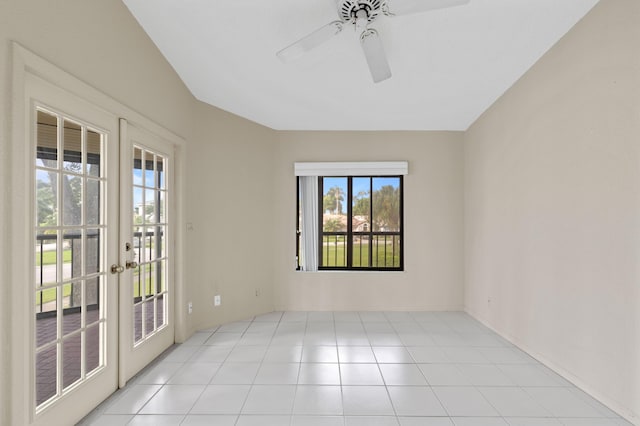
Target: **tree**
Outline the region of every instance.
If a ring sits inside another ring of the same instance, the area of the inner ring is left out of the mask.
[[[328,190],[326,195],[323,198],[323,207],[325,211],[332,211],[336,214],[343,215],[343,209],[344,193],[341,187],[335,186]]]
[[[375,231],[396,231],[400,229],[399,187],[395,187],[391,185],[385,185],[373,193],[373,223]]]
[[[355,198],[354,196],[353,205],[353,216],[364,216],[368,217],[370,213],[370,200],[369,191],[360,191]]]
[[[324,224],[324,232],[336,232],[341,231],[343,227],[341,221],[336,218],[332,218],[327,220]]]

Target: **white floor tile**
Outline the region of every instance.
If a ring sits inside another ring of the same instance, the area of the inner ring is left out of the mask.
[[[378,363],[414,363],[414,360],[406,348],[402,347],[376,347],[372,345],[372,349],[376,358]]]
[[[184,415],[136,415],[128,424],[128,426],[179,426],[184,418]]]
[[[376,359],[372,350],[370,346],[338,346],[338,354],[340,363],[375,363]]]
[[[377,364],[340,364],[341,381],[342,385],[383,385],[384,383]]]
[[[456,426],[509,426],[504,419],[497,417],[453,417],[452,420]]]
[[[297,362],[301,362],[302,346],[270,346],[265,355],[263,362],[266,363],[276,363]]]
[[[187,415],[181,424],[181,426],[234,426],[237,419],[237,415],[193,415],[189,414],[191,415]]]
[[[248,395],[245,403],[242,409],[242,414],[268,414],[291,415],[296,391],[296,386],[292,385],[254,385],[251,389]]]
[[[398,426],[399,424],[397,418],[394,416],[350,416],[345,418],[345,426]]]
[[[197,385],[165,385],[150,399],[140,411],[139,414],[187,414],[193,406],[196,401],[200,396],[205,388],[205,386]]]
[[[538,403],[528,394],[521,389],[516,387],[480,387],[478,389],[493,407],[504,417],[549,417],[550,413]]]
[[[473,388],[465,387],[434,387],[433,389],[438,398],[450,416],[499,416],[498,412],[489,404],[479,391]]]
[[[586,417],[597,418],[603,416],[598,410],[571,392],[571,389],[565,388],[553,388],[545,387],[535,388],[525,388],[525,390],[535,400],[550,412],[553,416],[560,417]]]
[[[136,385],[124,391],[118,398],[108,405],[105,411],[106,414],[137,414],[144,405],[161,389],[162,385]]]
[[[236,346],[230,353],[226,359],[226,362],[239,363],[258,363],[262,361],[266,352],[267,348],[266,346]]]
[[[237,421],[236,426],[290,426],[291,418],[290,416],[280,415],[240,415]]]
[[[446,416],[447,414],[439,401],[434,394],[431,388],[419,386],[388,386],[388,391],[397,415],[402,416]]]
[[[454,426],[453,422],[451,421],[449,417],[399,417],[400,426]]]
[[[174,374],[168,382],[168,384],[208,384],[217,371],[221,364],[217,363],[187,363]]]
[[[302,353],[302,363],[338,363],[338,357],[337,350],[336,346],[304,346]]]
[[[300,363],[263,363],[260,367],[254,381],[255,384],[296,384],[298,381]]]
[[[274,312],[195,333],[185,344],[176,345],[80,422],[79,426],[124,424],[242,426],[586,426],[632,426],[609,409],[463,312]]]
[[[298,379],[298,384],[329,385],[341,385],[339,365],[337,363],[333,364],[323,363],[302,363],[300,366],[300,371]]]
[[[232,385],[247,384],[252,384],[256,377],[260,364],[256,363],[224,363],[218,370],[210,381],[211,384],[221,385],[226,384]]]
[[[464,377],[473,385],[482,386],[513,386],[516,384],[508,378],[497,366],[489,364],[460,364],[456,366]]]
[[[512,418],[510,417],[505,419],[510,426],[561,426],[562,424],[560,421],[554,418],[528,418],[520,417]]]
[[[469,381],[454,364],[418,364],[419,367],[426,379],[429,385],[434,386],[463,386],[470,385]]]
[[[343,415],[342,394],[340,386],[314,386],[310,385],[306,386],[298,386],[294,404],[293,413],[296,415]]]
[[[345,415],[393,415],[394,411],[385,386],[343,386],[343,406]]]
[[[427,385],[427,381],[416,364],[380,364],[379,367],[386,385]]]
[[[342,416],[297,416],[293,415],[291,422],[291,426],[344,426],[344,420]]]
[[[239,414],[251,387],[248,385],[208,385],[189,413],[191,414],[229,414],[227,415]]]

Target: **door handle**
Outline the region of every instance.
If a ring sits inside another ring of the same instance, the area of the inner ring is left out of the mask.
[[[128,261],[124,264],[126,265],[126,269],[136,268],[138,265],[139,264],[135,261]]]
[[[115,264],[113,264],[110,269],[112,274],[115,274],[124,272],[125,268],[123,266]]]

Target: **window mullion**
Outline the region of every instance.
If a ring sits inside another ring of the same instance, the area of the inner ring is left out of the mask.
[[[369,227],[368,232],[369,230],[368,259],[368,266],[369,268],[373,267],[373,207],[373,177],[369,177]]]
[[[346,268],[353,268],[353,238],[352,234],[353,230],[352,211],[352,197],[353,191],[352,189],[353,177],[349,176],[347,179],[347,234],[345,239],[347,254],[346,252],[347,257]]]

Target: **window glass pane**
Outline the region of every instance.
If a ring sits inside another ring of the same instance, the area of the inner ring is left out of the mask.
[[[347,229],[347,209],[346,205],[347,195],[347,183],[348,181],[346,177],[342,178],[324,177],[323,182],[323,232],[345,232]]]
[[[373,209],[373,231],[380,232],[399,232],[400,228],[400,179],[397,177],[385,177],[383,178],[373,178],[373,193],[372,197]]]
[[[75,281],[77,282],[67,283],[62,286],[63,294],[63,335],[67,335],[81,328],[82,294],[82,281]],[[73,310],[68,310],[73,307]]]
[[[142,323],[143,313],[142,315],[143,303],[139,303],[133,306],[134,312],[134,342],[139,342],[142,338]]]
[[[144,212],[145,222],[150,223],[157,223],[156,201],[156,191],[149,189],[145,189],[145,203]]]
[[[373,235],[372,256],[372,263],[373,267],[381,268],[392,267],[400,267],[400,240],[398,235],[386,235]]]
[[[156,277],[157,267],[155,262],[150,263],[152,264],[147,265],[149,269],[148,270],[149,274],[147,275],[147,279],[145,284],[146,298],[151,297],[155,294],[156,284]]]
[[[37,213],[37,226],[57,226],[57,214],[58,210],[57,195],[57,179],[58,175],[55,171],[36,170],[36,191]]]
[[[37,111],[37,132],[36,165],[53,169],[57,169],[58,149],[57,141],[58,135],[58,121],[57,117],[42,111]]]
[[[135,225],[143,224],[144,220],[144,209],[143,192],[142,188],[134,187],[133,192],[133,220]]]
[[[346,235],[324,235],[322,243],[322,266],[329,267],[343,267],[347,266]]]
[[[144,314],[144,320],[145,324],[144,325],[145,335],[151,334],[155,331],[154,322],[155,312],[154,308],[155,304],[155,298],[144,302],[144,306],[143,310]]]
[[[353,253],[352,257],[353,261],[353,267],[369,267],[369,235],[353,235]]]
[[[87,309],[86,318],[86,324],[90,324],[97,321],[100,317],[99,306],[98,306],[100,295],[100,283],[101,277],[97,277],[86,280],[85,285],[85,296]]]
[[[63,198],[62,202],[63,206],[63,222],[65,226],[81,225],[82,213],[82,177],[63,174],[62,179]]]
[[[352,180],[352,228],[353,232],[370,232],[370,218],[371,178],[367,177],[354,177]]]
[[[86,161],[87,165],[87,169],[86,173],[91,176],[97,177],[101,177],[101,159],[103,136],[101,133],[88,129],[87,132],[87,157]]]
[[[64,153],[63,170],[79,174],[83,172],[82,165],[82,131],[81,126],[68,120],[64,120],[63,129],[63,145]]]

